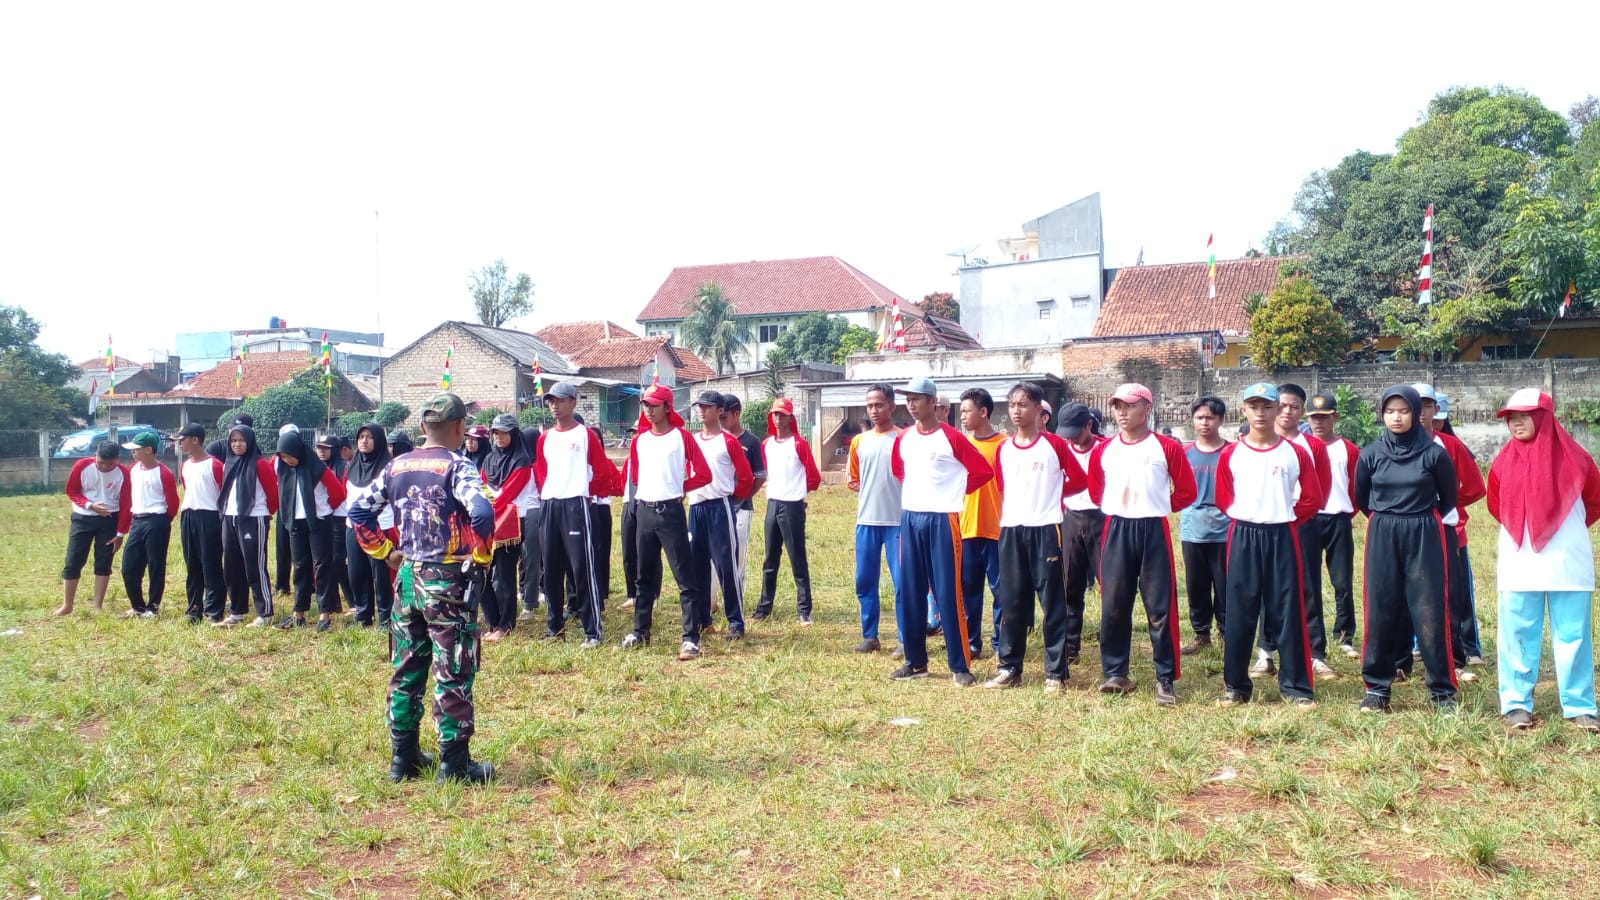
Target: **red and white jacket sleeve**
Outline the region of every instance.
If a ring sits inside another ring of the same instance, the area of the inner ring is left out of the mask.
[[[257,458],[256,463],[258,480],[257,489],[265,492],[265,500],[269,516],[277,514],[279,505],[279,483],[273,463],[264,458]]]
[[[711,483],[712,477],[709,467],[695,440],[682,428],[677,429],[683,441],[686,465],[686,470],[683,488],[685,494]]]
[[[732,461],[735,473],[735,483],[732,498],[741,502],[753,495],[754,477],[747,458],[738,439],[726,432],[722,432],[729,457]]]
[[[177,517],[179,510],[179,497],[177,487],[177,480],[171,469],[165,465],[158,465],[160,470],[167,513],[169,521]]]
[[[947,439],[955,457],[966,468],[968,475],[965,493],[972,494],[995,477],[994,469],[983,455],[966,437],[949,425],[942,425],[941,428]]]
[[[1193,504],[1198,496],[1198,487],[1181,442],[1164,435],[1157,435],[1161,442],[1168,470],[1173,486],[1171,500],[1171,508],[1178,511]]]

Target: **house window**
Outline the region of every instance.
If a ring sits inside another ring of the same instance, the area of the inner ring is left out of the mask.
[[[775,342],[780,335],[787,331],[787,324],[779,325],[759,325],[759,343],[768,343]]]
[[[1038,308],[1038,318],[1041,320],[1046,320],[1052,318],[1053,308],[1046,306]]]
[[[1071,305],[1073,309],[1086,309],[1090,308],[1090,297],[1086,295],[1076,296],[1071,297]]]

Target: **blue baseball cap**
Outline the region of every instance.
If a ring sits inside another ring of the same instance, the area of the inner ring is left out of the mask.
[[[1448,418],[1450,410],[1450,401],[1447,393],[1443,391],[1437,391],[1437,409],[1433,420],[1444,420]]]
[[[910,379],[904,387],[897,388],[895,392],[901,394],[919,394],[934,398],[939,395],[935,381],[930,377],[922,376]]]
[[[1279,391],[1276,385],[1264,382],[1259,382],[1246,387],[1241,396],[1241,401],[1247,401],[1251,399],[1264,399],[1275,403],[1280,401]]]

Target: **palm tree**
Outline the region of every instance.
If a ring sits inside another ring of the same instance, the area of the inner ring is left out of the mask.
[[[712,362],[720,376],[733,367],[735,357],[742,355],[751,339],[750,328],[746,321],[738,317],[736,306],[724,293],[720,283],[710,282],[701,286],[696,292],[690,308],[690,313],[681,326],[681,333],[684,344],[691,350]]]

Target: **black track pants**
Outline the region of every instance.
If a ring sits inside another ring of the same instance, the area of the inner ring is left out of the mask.
[[[1180,677],[1175,569],[1169,524],[1166,518],[1126,518],[1111,516],[1106,519],[1105,538],[1101,548],[1100,573],[1102,604],[1100,643],[1103,673],[1106,678],[1128,675],[1135,592],[1142,598],[1148,622],[1157,679],[1174,680]]]
[[[998,655],[1000,667],[1021,673],[1026,653],[1027,634],[1034,622],[1035,597],[1043,611],[1044,666],[1047,677],[1066,680],[1070,674],[1066,660],[1066,617],[1065,584],[1062,569],[1061,529],[1058,525],[1001,528],[998,551],[1001,574],[997,594],[1001,609]]]
[[[1280,654],[1278,673],[1280,692],[1286,698],[1313,698],[1313,685],[1310,667],[1311,651],[1307,629],[1304,596],[1304,568],[1295,525],[1289,523],[1264,525],[1236,521],[1230,528],[1228,545],[1226,637],[1224,643],[1224,687],[1250,697],[1254,688],[1248,672],[1251,661],[1251,639],[1257,632],[1258,619],[1264,633],[1271,637]]]
[[[1388,698],[1399,658],[1409,658],[1411,638],[1415,634],[1427,671],[1427,685],[1435,701],[1453,698],[1457,692],[1448,610],[1445,528],[1437,515],[1401,516],[1380,513],[1373,515],[1368,525],[1364,557],[1364,630],[1362,675],[1368,691]]]

